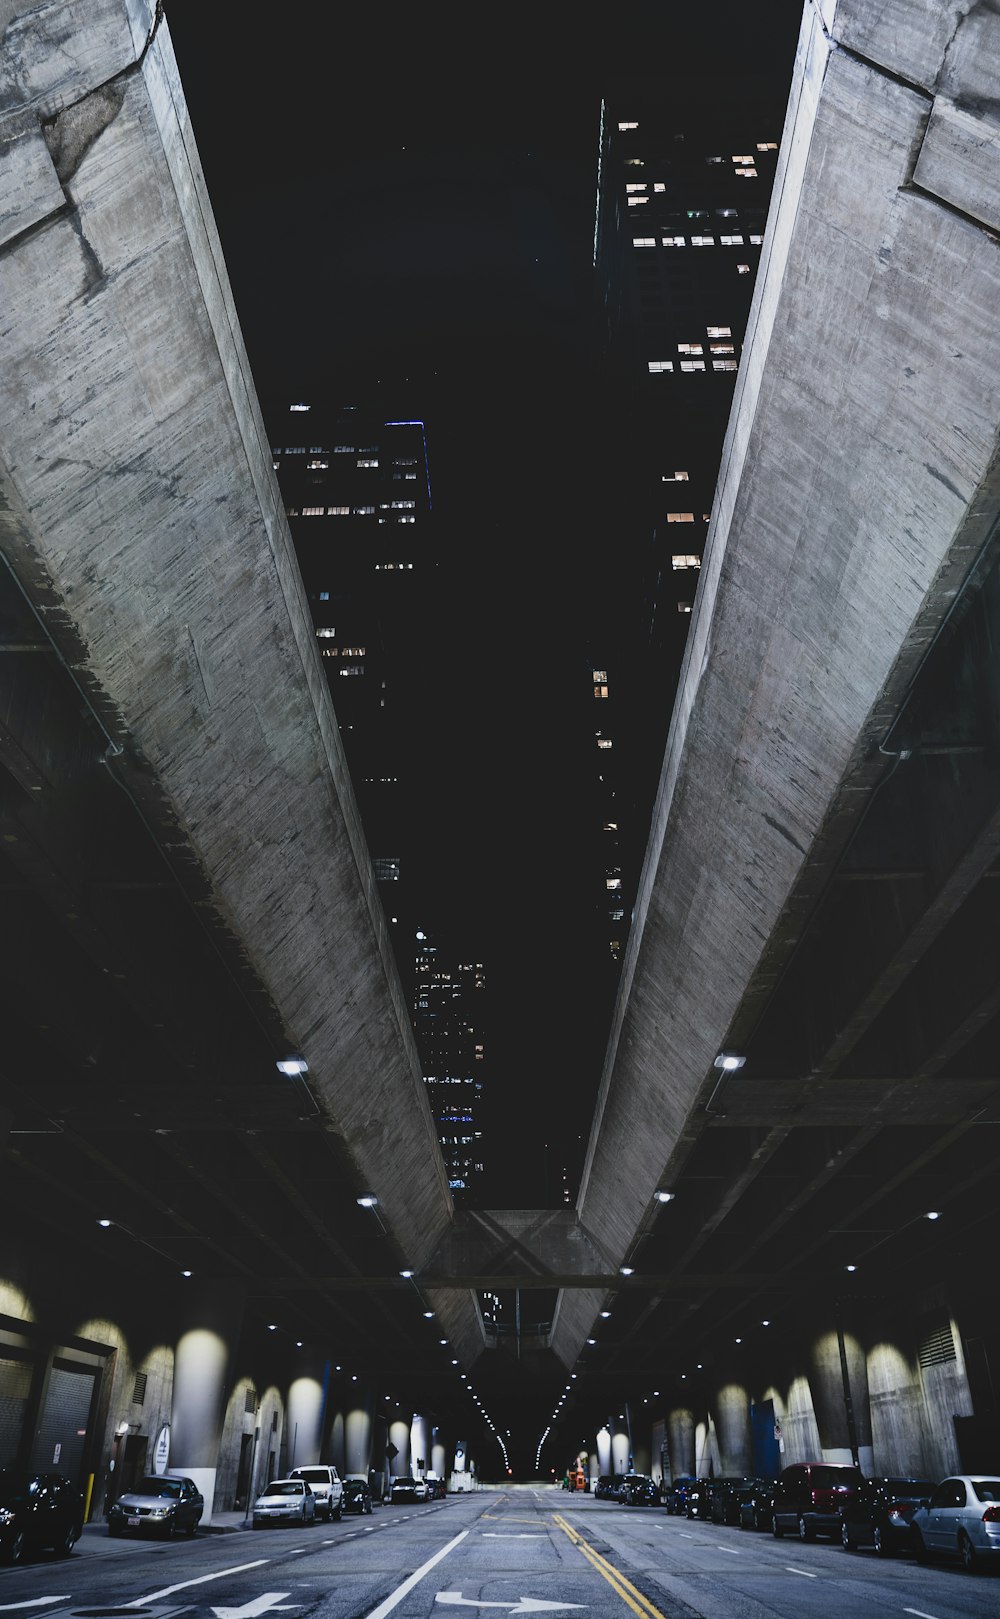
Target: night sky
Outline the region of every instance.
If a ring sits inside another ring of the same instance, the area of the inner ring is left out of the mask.
[[[661,73],[664,91],[726,102],[729,86],[747,82],[784,108],[802,9],[800,0],[682,5],[627,0],[606,12],[520,1],[487,11],[458,5],[333,7],[307,0],[256,14],[194,0],[166,0],[165,8],[257,390],[272,435],[292,399],[350,401],[377,379],[387,412],[425,420],[436,513],[451,537],[449,580],[423,672],[429,703],[424,832],[446,913],[475,939],[488,966],[494,1012],[490,1068],[506,1121],[494,1131],[512,1175],[492,1178],[495,1202],[536,1203],[554,1192],[561,1147],[541,1148],[567,1133],[586,1141],[608,1028],[591,1017],[580,939],[579,863],[574,861],[579,762],[568,748],[565,719],[584,614],[615,585],[602,559],[599,414],[591,408],[592,254],[600,100],[615,80]],[[523,1008],[511,1021],[500,1003]]]

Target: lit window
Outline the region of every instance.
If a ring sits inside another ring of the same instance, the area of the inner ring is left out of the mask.
[[[647,247],[651,248],[656,246],[655,238],[651,237],[645,237],[641,238],[633,238],[633,246],[639,248]]]
[[[759,151],[778,150],[778,143],[774,142],[765,142],[761,143],[756,143],[756,149]]]
[[[703,345],[700,343],[678,343],[678,352],[682,354],[699,355],[703,355]]]
[[[379,461],[377,457],[365,456],[358,458],[356,465],[360,468],[369,467],[378,467]]]
[[[722,156],[709,156],[704,160],[709,164],[721,164],[723,160]]]
[[[338,445],[334,447],[334,454],[355,454],[354,446],[343,445]]]
[[[350,515],[350,508],[347,506],[334,506],[327,509],[328,515]]]
[[[720,235],[720,245],[745,245],[745,238],[741,235]]]
[[[713,342],[709,344],[711,354],[731,354],[735,353],[733,343]]]
[[[654,193],[661,193],[665,191],[665,184],[662,182],[654,182]]]
[[[415,516],[404,516],[397,517],[396,522],[404,524],[412,524],[416,521]]]
[[[638,121],[619,121],[618,126],[619,131],[622,132],[639,128]]]
[[[751,165],[754,161],[752,154],[748,155],[733,155],[732,160],[733,164],[747,164]]]
[[[309,411],[310,407],[308,404],[302,403],[294,403],[289,406],[290,412],[305,412]]]
[[[694,514],[691,512],[666,512],[666,519],[668,523],[694,523]]]
[[[606,889],[610,891],[615,891],[620,890],[622,885],[620,877],[608,877],[606,880]]]
[[[696,554],[674,554],[671,559],[673,571],[679,571],[691,568],[700,568],[701,564],[701,558]]]
[[[710,235],[691,235],[691,246],[715,246],[715,238]]]
[[[626,183],[626,191],[628,194],[646,192],[647,187],[645,182]]]
[[[737,265],[738,273],[742,275],[745,274],[749,274],[751,268],[749,264],[741,263]]]
[[[307,464],[307,470],[327,470],[330,462],[326,459],[311,459]]]
[[[706,328],[707,334],[710,338],[732,337],[732,329],[728,326],[709,326]]]
[[[712,361],[712,366],[714,372],[737,371],[737,361],[734,359],[717,359]]]
[[[761,234],[751,234],[749,238],[750,245],[762,245],[763,238]]]
[[[752,167],[746,168],[739,167],[734,170],[734,174],[739,177],[746,177],[750,178],[757,177],[757,173],[756,169]]]
[[[648,369],[651,374],[657,374],[673,371],[673,361],[651,360],[648,363]]]
[[[592,678],[595,683],[607,681],[607,675],[605,670],[595,669],[592,673]]]
[[[390,503],[391,509],[415,509],[415,500],[407,499],[409,500],[395,500]]]
[[[649,198],[645,196],[630,196],[627,200],[628,207],[632,207],[648,203]]]
[[[672,482],[689,481],[689,474],[685,471],[677,471],[670,475],[664,474],[661,481]]]
[[[319,601],[329,601],[330,597],[329,591],[319,591]]]
[[[682,235],[678,236],[666,236],[662,238],[662,245],[665,247],[684,247],[686,244],[686,238]]]
[[[310,506],[302,508],[302,516],[315,516],[324,514],[325,508],[321,506]]]
[[[678,612],[681,614],[690,614],[692,610],[692,604],[688,602],[679,601],[677,605]]]
[[[336,637],[336,629],[331,627],[320,627],[316,629],[316,636],[320,639],[331,639]]]
[[[733,218],[737,217],[737,210],[733,208],[721,208],[715,210],[717,216],[724,218]]]
[[[707,370],[704,360],[682,360],[680,363],[680,371],[688,373]]]
[[[635,156],[630,156],[624,160],[625,166],[635,166],[640,167],[644,166],[644,161],[642,158]]]
[[[597,742],[598,749],[603,750],[610,750],[613,745],[612,740],[608,738],[598,737]]]
[[[594,689],[594,693],[595,699],[608,699],[608,686],[605,684],[595,684]]]

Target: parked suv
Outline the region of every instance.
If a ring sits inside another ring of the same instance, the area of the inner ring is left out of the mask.
[[[774,1488],[771,1523],[773,1535],[779,1539],[786,1531],[797,1532],[801,1540],[811,1540],[818,1533],[840,1537],[841,1514],[864,1479],[859,1468],[852,1465],[812,1462],[785,1467],[779,1475]]]
[[[315,1498],[315,1513],[317,1518],[324,1517],[329,1521],[335,1519],[340,1520],[342,1516],[343,1484],[335,1467],[322,1464],[312,1464],[291,1469],[288,1478],[304,1480],[309,1486]]]

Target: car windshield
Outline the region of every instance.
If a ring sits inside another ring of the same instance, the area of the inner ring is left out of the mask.
[[[162,1478],[150,1477],[140,1480],[129,1488],[125,1493],[132,1496],[146,1496],[174,1498],[179,1498],[182,1489],[179,1481]]]
[[[889,1478],[884,1481],[886,1489],[893,1495],[899,1498],[909,1497],[922,1498],[931,1494],[935,1486],[932,1481],[919,1479]]]
[[[1000,1480],[994,1479],[975,1479],[971,1481],[973,1490],[980,1501],[993,1502],[1000,1502]]]
[[[290,1496],[304,1493],[305,1486],[301,1480],[286,1480],[274,1482],[268,1485],[264,1493],[267,1497],[284,1496]]]
[[[412,1487],[417,1481],[412,1477],[399,1477],[394,1482],[393,1487]]]
[[[854,1469],[841,1466],[826,1467],[818,1466],[811,1469],[811,1484],[813,1488],[830,1488],[851,1486],[861,1479],[860,1472]]]
[[[329,1470],[321,1467],[304,1467],[296,1470],[295,1477],[312,1482],[329,1482]]]

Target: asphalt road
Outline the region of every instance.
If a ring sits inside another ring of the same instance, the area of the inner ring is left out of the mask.
[[[0,1619],[5,1615],[110,1619],[124,1610],[158,1619],[249,1619],[280,1614],[309,1619],[438,1619],[507,1619],[507,1614],[550,1613],[576,1619],[798,1619],[997,1619],[1000,1577],[997,1571],[975,1576],[946,1566],[920,1567],[908,1559],[880,1561],[871,1552],[847,1553],[834,1542],[800,1543],[667,1516],[661,1508],[630,1508],[552,1489],[520,1489],[463,1495],[402,1510],[384,1506],[371,1516],[294,1530],[243,1531],[160,1544],[109,1539],[101,1526],[90,1526],[70,1560],[46,1556],[0,1574]]]

